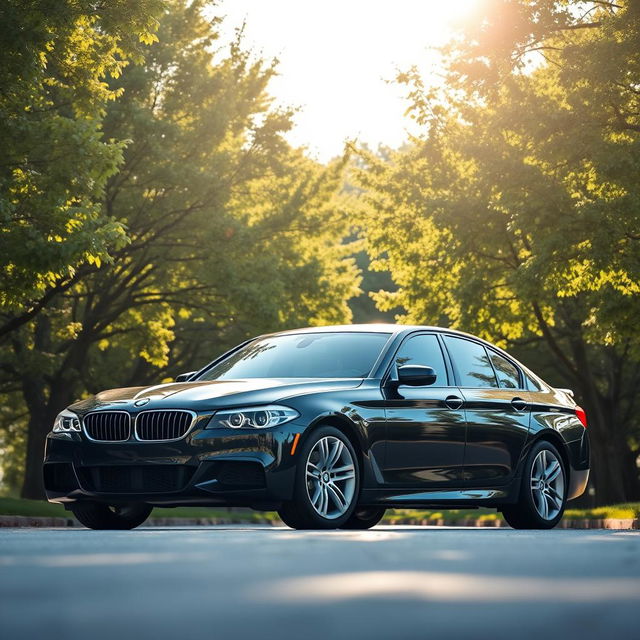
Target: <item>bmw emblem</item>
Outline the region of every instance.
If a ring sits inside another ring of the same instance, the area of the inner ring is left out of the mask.
[[[139,407],[143,406],[149,403],[150,402],[150,398],[149,397],[146,397],[139,399],[134,402],[134,406]]]

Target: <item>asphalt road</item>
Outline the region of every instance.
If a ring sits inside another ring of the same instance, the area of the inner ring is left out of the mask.
[[[551,638],[640,638],[640,532],[555,530],[546,533],[493,529],[379,527],[367,532],[298,532],[283,528],[230,526],[222,527],[170,529],[144,528],[129,532],[97,532],[81,529],[0,529],[0,636],[7,639],[123,639],[260,638],[333,639],[503,638],[547,640]]]

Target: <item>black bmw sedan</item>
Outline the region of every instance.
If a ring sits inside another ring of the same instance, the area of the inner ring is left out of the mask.
[[[180,375],[173,383],[106,391],[74,404],[59,414],[47,439],[44,466],[45,487],[49,501],[62,503],[86,526],[96,529],[131,529],[144,522],[154,506],[223,505],[277,511],[285,523],[297,529],[366,529],[378,523],[388,508],[429,507],[446,508],[493,507],[515,528],[551,528],[559,522],[567,501],[583,494],[589,475],[589,445],[585,415],[568,390],[554,389],[502,350],[471,335],[435,327],[383,325],[362,325],[300,329],[259,337],[243,343],[196,372]]]

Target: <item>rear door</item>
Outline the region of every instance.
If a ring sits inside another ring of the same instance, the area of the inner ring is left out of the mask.
[[[463,477],[464,486],[475,486],[506,483],[513,477],[528,434],[530,418],[529,395],[523,387],[524,379],[520,370],[512,361],[480,342],[458,336],[444,335],[444,342],[451,358],[461,395],[464,399],[467,427]]]
[[[465,416],[459,391],[453,382],[452,372],[446,363],[440,339],[435,333],[416,333],[409,336],[404,340],[395,356],[395,366],[401,366],[407,364],[429,366],[435,370],[437,378],[433,385],[420,387],[400,386],[397,392],[383,391],[387,426],[387,444],[383,473],[386,485],[395,487],[428,488],[460,485],[464,458],[465,436]]]

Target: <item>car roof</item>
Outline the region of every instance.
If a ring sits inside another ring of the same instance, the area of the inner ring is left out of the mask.
[[[442,327],[426,325],[408,325],[389,323],[371,323],[367,324],[333,325],[300,328],[271,333],[260,336],[258,338],[281,335],[291,335],[309,333],[338,332],[366,333],[380,333],[395,336],[403,334],[408,334],[415,331],[428,331],[443,332],[463,336],[485,344],[515,362],[530,376],[534,378],[548,388],[553,388],[536,374],[507,352],[492,343],[473,334],[446,327]]]
[[[443,332],[444,331],[478,339],[477,336],[456,330],[444,327],[421,325],[408,325],[389,323],[370,323],[366,324],[333,325],[299,328],[266,334],[271,336],[280,335],[289,335],[305,333],[316,333],[331,332],[376,333],[397,334],[405,332],[407,333],[419,330],[426,330]]]
[[[475,335],[454,329],[428,325],[408,325],[389,323],[365,323],[365,324],[331,325],[312,327],[305,327],[258,335],[245,341],[236,347],[233,351],[254,341],[272,336],[336,332],[367,333],[375,333],[386,334],[390,336],[389,340],[399,336],[417,331],[425,331],[444,332],[467,337],[485,344],[515,362],[523,369],[525,373],[549,389],[553,388],[519,361],[499,347]],[[232,352],[226,352],[198,372],[204,371],[220,360],[228,356]]]

